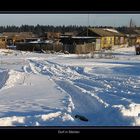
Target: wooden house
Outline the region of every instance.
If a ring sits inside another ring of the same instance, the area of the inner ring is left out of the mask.
[[[139,41],[140,32],[139,34],[138,31],[134,29],[126,29],[128,30],[124,30],[123,33],[124,34],[126,35],[126,40],[128,44],[128,46],[134,46],[135,45],[137,41]]]
[[[4,31],[3,36],[7,36],[7,44],[10,45],[14,44],[14,46],[16,42],[25,42],[26,37],[27,38],[31,38],[36,36],[31,32],[19,32],[21,33],[17,32],[5,32]]]
[[[126,43],[126,38],[125,34],[123,34],[113,29],[96,28],[95,28],[88,28],[88,29],[78,34],[78,35],[83,36],[89,36],[94,37],[97,39],[95,40],[96,46],[96,50],[105,49],[109,49],[113,47],[115,45],[119,45],[121,46],[126,44],[127,42]]]
[[[104,30],[100,28],[88,28],[88,29],[78,34],[80,36],[88,36],[96,38],[95,40],[96,46],[96,50],[105,49],[110,49],[114,44],[114,36],[111,32]]]

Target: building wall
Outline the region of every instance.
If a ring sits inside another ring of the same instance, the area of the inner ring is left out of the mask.
[[[6,38],[4,37],[0,37],[0,48],[6,48]]]
[[[125,44],[125,38],[124,37],[120,37],[120,45]]]
[[[25,40],[26,39],[22,36],[15,36],[12,38],[13,40],[14,45],[16,42],[24,42]]]
[[[4,31],[3,36],[7,36],[7,39],[12,41],[10,41],[11,43],[9,44],[15,44],[17,42],[24,42],[26,38],[31,38],[36,36],[31,32],[23,32],[17,33],[19,32],[5,32]],[[7,43],[9,43],[8,41]]]
[[[110,37],[101,37],[101,48],[106,49],[107,49],[113,46],[114,44],[114,37],[112,36]]]
[[[101,48],[101,40],[102,39],[98,38],[96,40],[96,46],[95,50],[100,50]]]
[[[114,45],[120,45],[120,37],[116,36],[115,38],[114,36]]]
[[[119,46],[116,48],[122,48],[128,46],[127,38],[123,36],[115,36],[114,39],[114,44],[115,46],[114,45],[114,49],[116,45],[117,46]]]
[[[76,45],[75,52],[77,54],[86,54],[92,52],[96,51],[95,50],[95,44],[91,43],[86,43],[84,44],[80,44]]]
[[[62,45],[62,44],[58,42],[54,42],[56,43],[53,43],[53,50],[57,52],[58,52],[63,50]]]
[[[128,38],[129,46],[132,46],[136,44],[137,38],[135,37],[133,37],[129,39]]]
[[[53,44],[41,44],[27,43],[18,43],[14,44],[16,45],[17,50],[28,51],[38,51],[45,50],[43,51],[49,50],[53,50]]]
[[[49,44],[51,43],[45,44],[41,44],[27,43],[18,43],[18,42],[14,45],[16,45],[17,50],[28,51],[42,51],[40,50],[49,51],[54,51],[59,52],[57,51],[62,51],[62,45],[60,44],[55,44],[53,43]]]

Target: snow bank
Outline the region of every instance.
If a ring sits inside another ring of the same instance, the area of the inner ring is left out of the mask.
[[[49,120],[60,116],[62,113],[61,112],[57,112],[55,113],[51,113],[46,115],[42,115],[41,118],[43,121]]]
[[[52,120],[55,118],[62,118],[62,120],[63,122],[68,121],[74,121],[74,120],[71,116],[71,115],[66,113],[62,114],[62,112],[57,112],[55,113],[50,113],[45,115],[41,115],[41,118],[43,121]]]
[[[18,123],[21,124],[23,124],[25,120],[25,117],[22,117],[14,116],[12,117],[8,117],[0,118],[0,126],[13,126]]]
[[[124,108],[124,106],[121,110],[122,114],[125,116],[140,116],[140,104],[131,103],[128,107],[129,108]]]
[[[9,88],[14,87],[18,80],[22,78],[24,78],[22,73],[21,72],[17,72],[17,71],[12,70],[8,72],[9,77],[6,82],[3,88],[1,89],[3,90]],[[23,80],[24,82],[24,79]],[[19,83],[18,82],[18,84],[19,84]]]
[[[133,46],[134,47],[129,47],[121,48],[117,48],[116,47],[115,52],[126,53],[126,52],[132,54],[130,53],[135,53],[135,47]]]
[[[64,113],[63,118],[62,116],[62,120],[65,122],[66,121],[74,121],[74,119],[70,114]]]
[[[75,54],[63,55],[65,54],[45,54],[29,52],[24,52],[12,50],[9,54],[7,50],[0,50],[0,58],[1,62],[0,69],[0,126],[16,126],[20,125],[25,126],[97,126],[121,126],[140,125],[140,93],[139,95],[140,87],[140,57],[135,55],[134,47],[130,47],[128,48],[121,48],[112,50],[114,57],[107,58],[80,58]],[[76,114],[86,117],[90,121],[85,122],[75,119]]]
[[[74,120],[74,119],[70,114],[64,113],[63,113],[59,111],[60,112],[56,112],[47,114],[38,115],[30,116],[16,116],[6,117],[0,118],[0,126],[24,126],[24,124],[27,126],[37,126],[44,125],[42,126],[47,125],[60,125],[58,126],[62,125],[62,126],[66,124],[62,124],[68,122],[73,122]]]

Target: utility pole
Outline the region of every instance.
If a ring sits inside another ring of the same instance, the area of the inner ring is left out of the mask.
[[[131,46],[132,45],[131,36],[132,27],[133,21],[132,23],[132,18],[130,19],[129,28],[129,36],[128,40],[129,38],[128,42],[129,44],[127,45]]]
[[[88,23],[87,28],[87,35],[88,37],[88,33],[89,23],[89,13],[88,15],[88,21],[87,25]]]

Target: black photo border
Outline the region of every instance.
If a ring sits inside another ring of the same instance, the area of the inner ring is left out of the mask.
[[[8,1],[8,5],[10,6],[7,6],[7,2],[2,4],[6,6],[1,7],[0,15],[1,14],[47,14],[45,13],[54,14],[66,14],[82,14],[88,14],[92,13],[99,14],[140,14],[140,8],[137,0],[130,1],[124,0],[93,0],[95,1],[89,0],[85,0],[87,1],[81,0],[52,0],[44,1],[46,0],[38,1],[31,1],[31,3],[26,0],[21,2],[17,3],[17,1]],[[22,127],[16,126],[18,127],[0,127],[0,134],[3,133],[4,135],[8,133],[9,134],[21,134],[23,137],[26,133],[27,134],[35,136],[40,135],[55,135],[53,134],[62,135],[73,135],[90,134],[103,137],[107,135],[114,134],[117,138],[118,134],[125,134],[129,136],[130,134],[134,136],[135,134],[139,134],[140,132],[140,127],[128,126],[116,126],[96,126],[92,127],[82,126],[72,126],[74,127],[68,126],[66,127],[62,126],[58,127],[58,126],[49,127],[51,126],[39,127]],[[73,133],[71,132],[69,131],[73,131]]]

